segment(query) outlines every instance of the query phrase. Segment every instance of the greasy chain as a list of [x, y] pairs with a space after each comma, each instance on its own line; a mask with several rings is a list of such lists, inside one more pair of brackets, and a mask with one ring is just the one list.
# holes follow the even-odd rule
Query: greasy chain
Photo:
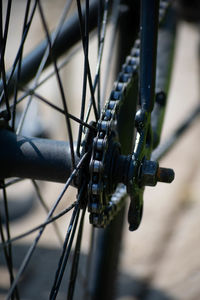
[[[106, 102], [97, 125], [97, 134], [93, 141], [93, 149], [89, 167], [90, 173], [90, 181], [88, 186], [89, 198], [88, 208], [90, 213], [90, 221], [94, 226], [101, 227], [106, 227], [119, 211], [124, 203], [124, 198], [126, 194], [126, 186], [122, 184], [119, 184], [112, 196], [105, 192], [106, 178], [104, 178], [104, 172], [106, 155], [111, 139], [116, 137], [116, 127], [119, 108], [126, 100], [126, 95], [125, 91], [133, 84], [137, 75], [139, 66], [140, 41], [138, 38], [135, 42], [130, 54], [127, 58], [118, 77], [118, 80], [114, 83], [114, 87], [107, 102]], [[161, 22], [165, 15], [167, 9], [171, 1], [160, 1], [159, 20]]]

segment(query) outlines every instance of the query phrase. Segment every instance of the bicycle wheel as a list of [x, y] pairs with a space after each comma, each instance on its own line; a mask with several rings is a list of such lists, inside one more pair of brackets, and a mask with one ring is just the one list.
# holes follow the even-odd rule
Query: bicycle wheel
[[[1, 4], [1, 84], [1, 126], [2, 160], [1, 186], [2, 192], [1, 230], [2, 274], [6, 266], [8, 273], [7, 280], [2, 288], [2, 296], [6, 295], [7, 299], [35, 299], [40, 292], [40, 299], [61, 299], [65, 293], [68, 298], [97, 299], [97, 291], [90, 292], [90, 284], [87, 273], [96, 266], [96, 256], [93, 248], [94, 230], [92, 230], [91, 237], [86, 232], [86, 238], [82, 239], [83, 225], [88, 226], [84, 218], [87, 204], [88, 168], [91, 152], [91, 141], [96, 133], [96, 125], [100, 117], [106, 92], [106, 82], [108, 77], [115, 77], [109, 71], [112, 61], [111, 57], [113, 42], [117, 50], [116, 37], [119, 25], [119, 17], [124, 15], [120, 1], [67, 1], [56, 6], [52, 3], [37, 1], [18, 2], [6, 1]], [[10, 219], [10, 199], [29, 197], [30, 195], [38, 198], [41, 205], [46, 210], [47, 216], [38, 214], [38, 207], [31, 206], [34, 215], [39, 215], [35, 221], [31, 215], [19, 224]], [[78, 87], [81, 93], [74, 95], [76, 102], [75, 106], [80, 110], [72, 113], [73, 103], [69, 102], [64, 80], [67, 73], [66, 81], [71, 81], [71, 67], [65, 67], [69, 60], [76, 61], [78, 57], [73, 55], [78, 52], [82, 48], [82, 56], [81, 65], [74, 78], [81, 77]], [[60, 222], [63, 227], [60, 233], [56, 222], [48, 242], [52, 246], [48, 250], [40, 240], [45, 238], [45, 231], [51, 230], [46, 226], [65, 214], [68, 218]], [[89, 42], [93, 35], [97, 45], [92, 51], [97, 53], [95, 58], [89, 56]], [[35, 180], [43, 180], [59, 182], [64, 182], [65, 186], [45, 185], [40, 189], [41, 182]], [[80, 256], [81, 240], [85, 251], [89, 252], [88, 258], [81, 252], [82, 268], [78, 268]], [[108, 42], [108, 53], [107, 57], [103, 54], [104, 41]], [[101, 71], [101, 61], [105, 61], [108, 72]], [[56, 239], [62, 244], [61, 249], [55, 246]], [[56, 201], [52, 194], [54, 189], [58, 195]], [[70, 185], [75, 186], [78, 191], [77, 196], [73, 189]], [[27, 188], [25, 178], [31, 179]], [[106, 31], [110, 31], [109, 37], [105, 37]], [[43, 194], [47, 195], [47, 203], [43, 198]], [[124, 191], [119, 195], [123, 201]], [[128, 42], [136, 37], [135, 32]], [[62, 139], [68, 142], [58, 141], [53, 139]], [[41, 38], [43, 42], [36, 46]], [[91, 244], [87, 245], [87, 240], [91, 240]], [[85, 275], [81, 269], [85, 266]], [[96, 60], [92, 67], [91, 60]], [[55, 27], [53, 34], [49, 32]], [[89, 263], [92, 259], [94, 267]], [[104, 82], [101, 89], [100, 81]], [[28, 54], [30, 48], [35, 48]], [[34, 239], [30, 233], [35, 233]], [[101, 258], [106, 253], [101, 253]], [[59, 13], [61, 17], [57, 20]], [[114, 279], [107, 277], [110, 281]], [[50, 139], [45, 139], [47, 135]], [[95, 272], [99, 272], [98, 267]]]
[[[9, 32], [16, 9], [11, 1], [1, 7], [1, 11], [6, 8], [5, 17], [2, 18], [1, 35], [2, 48], [1, 53], [1, 126], [0, 137], [2, 145], [1, 150], [1, 185], [3, 196], [5, 227], [1, 221], [2, 248], [9, 276], [10, 286], [6, 299], [37, 298], [38, 291], [35, 287], [42, 284], [41, 297], [53, 299], [62, 298], [67, 294], [67, 299], [81, 298], [86, 299], [110, 299], [113, 295], [111, 285], [114, 279], [120, 244], [121, 221], [115, 227], [113, 224], [118, 213], [123, 211], [124, 199], [127, 192], [131, 195], [131, 205], [129, 211], [130, 230], [135, 230], [139, 225], [142, 214], [142, 196], [145, 185], [155, 185], [157, 181], [171, 181], [173, 177], [169, 170], [159, 169], [157, 163], [149, 161], [152, 148], [150, 117], [154, 104], [142, 99], [138, 103], [138, 75], [140, 42], [137, 38], [139, 27], [139, 1], [81, 1], [66, 1], [57, 28], [50, 34], [48, 18], [52, 19], [58, 8], [49, 11], [46, 2], [36, 1], [29, 1], [20, 9], [22, 13], [21, 34], [18, 45], [11, 47], [17, 49], [11, 67], [7, 61], [9, 45]], [[47, 213], [47, 217], [39, 222], [26, 233], [13, 239], [10, 233], [8, 188], [14, 187], [14, 195], [18, 194], [16, 184], [24, 184], [22, 178], [29, 178], [36, 194]], [[159, 1], [152, 1], [154, 14], [150, 15], [152, 34], [152, 40], [141, 35], [142, 43], [150, 45], [150, 78], [155, 81], [156, 42], [158, 27]], [[40, 241], [45, 235], [49, 224], [65, 215], [62, 230], [65, 232], [60, 234], [56, 224], [54, 229], [62, 245], [60, 250], [56, 249], [46, 252]], [[72, 74], [70, 67], [60, 70], [68, 61], [77, 62], [77, 56], [73, 57], [78, 48], [82, 48], [82, 66], [79, 61], [75, 68], [75, 104], [67, 101], [72, 97], [67, 91], [68, 87], [61, 77], [61, 72], [68, 74], [66, 80], [71, 86]], [[44, 40], [26, 56], [27, 49], [34, 20], [40, 21]], [[40, 190], [37, 180], [43, 180], [64, 183], [60, 193], [49, 209], [42, 196], [45, 193], [50, 200], [54, 188], [46, 185]], [[97, 227], [109, 228], [94, 245], [96, 232], [92, 230], [91, 237], [82, 238], [85, 221], [86, 207], [90, 214], [90, 223]], [[24, 258], [19, 257], [20, 263], [14, 262], [18, 252], [16, 242], [28, 235], [28, 245], [19, 251], [26, 251]], [[114, 69], [121, 70], [108, 98], [105, 84], [113, 77]], [[149, 89], [144, 73], [145, 56], [142, 50], [141, 74], [140, 85]], [[119, 40], [123, 47], [119, 57], [115, 54], [117, 35], [121, 33]], [[118, 67], [116, 61], [122, 61], [134, 40], [134, 45], [122, 68]], [[140, 135], [140, 140], [133, 155], [127, 155], [133, 152], [136, 131]], [[160, 14], [162, 18], [169, 4], [163, 0]], [[59, 258], [47, 260], [43, 269], [42, 261], [48, 254]], [[88, 47], [92, 42], [93, 35], [97, 45], [94, 51]], [[36, 273], [30, 285], [26, 284], [26, 280], [32, 273]], [[46, 117], [50, 133], [42, 129]], [[37, 128], [28, 126], [28, 134], [21, 130], [34, 122]], [[131, 24], [132, 34], [127, 37], [125, 33]], [[59, 123], [56, 137], [54, 137], [55, 121]], [[54, 76], [55, 87], [52, 80], [48, 86], [46, 81]], [[30, 243], [30, 234], [36, 231], [36, 235]], [[103, 54], [108, 40], [108, 55]], [[154, 85], [152, 83], [150, 101], [154, 93]], [[64, 137], [59, 128], [66, 128]], [[35, 270], [36, 261], [39, 267], [37, 274]], [[56, 114], [62, 116], [64, 120], [57, 119]], [[153, 175], [147, 174], [147, 170], [153, 171]], [[8, 180], [11, 176], [21, 178]], [[58, 90], [58, 96], [54, 95], [54, 90]], [[79, 262], [81, 255], [82, 260], [81, 269]], [[57, 141], [58, 136], [65, 141]], [[96, 61], [93, 68], [91, 60]], [[81, 245], [84, 252], [80, 255]], [[105, 35], [110, 29], [110, 36]], [[140, 109], [136, 115], [137, 105]], [[80, 73], [82, 78], [78, 83]], [[44, 139], [47, 134], [50, 139]], [[79, 107], [80, 113], [75, 112]], [[134, 125], [136, 116], [136, 129]], [[49, 241], [51, 245], [55, 242]]]

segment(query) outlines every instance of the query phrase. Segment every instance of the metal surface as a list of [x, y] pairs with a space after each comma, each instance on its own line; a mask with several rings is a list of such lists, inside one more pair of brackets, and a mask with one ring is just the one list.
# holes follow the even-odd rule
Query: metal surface
[[[72, 164], [69, 144], [67, 142], [28, 137], [18, 136], [13, 132], [5, 129], [0, 129], [0, 136], [1, 143], [0, 152], [0, 163], [1, 167], [0, 172], [0, 178], [18, 177], [23, 178], [27, 178], [50, 181], [65, 183], [72, 172]], [[78, 163], [78, 158], [75, 159]]]
[[[131, 229], [137, 229], [141, 220], [143, 203], [142, 197], [144, 189], [140, 181], [141, 174], [140, 169], [145, 160], [150, 158], [153, 140], [151, 130], [151, 114], [154, 104], [154, 92], [156, 69], [156, 57], [158, 21], [154, 21], [158, 16], [158, 2], [152, 3], [153, 2], [144, 1], [142, 8], [144, 10], [141, 22], [142, 27], [146, 27], [153, 28], [152, 36], [149, 37], [149, 30], [141, 31], [141, 37], [144, 48], [140, 56], [141, 66], [140, 92], [141, 106], [136, 115], [136, 122], [137, 138], [134, 152], [132, 159], [128, 156], [124, 158], [120, 154], [121, 150], [118, 141], [118, 137], [116, 128], [118, 123], [118, 131], [119, 127], [118, 118], [121, 114], [124, 103], [128, 102], [132, 104], [131, 113], [133, 122], [135, 115], [138, 101], [137, 96], [138, 68], [139, 64], [140, 40], [136, 40], [130, 55], [123, 66], [109, 99], [106, 103], [98, 124], [98, 131], [97, 135], [94, 139], [90, 170], [91, 177], [89, 185], [89, 202], [90, 220], [93, 225], [104, 228], [116, 213], [116, 209], [110, 200], [110, 196], [114, 191], [118, 183], [122, 182], [126, 184], [128, 192], [131, 196], [131, 204], [129, 212], [129, 221]], [[167, 10], [169, 2], [161, 1], [161, 6], [159, 20], [161, 22]], [[134, 134], [134, 122], [131, 129], [125, 131], [123, 125], [123, 133], [128, 135], [133, 142]], [[151, 15], [146, 14], [148, 8], [150, 9], [152, 5], [155, 5]], [[163, 10], [163, 2], [165, 5]], [[96, 168], [97, 164], [100, 167]], [[130, 154], [130, 144], [129, 148]]]
[[[129, 194], [135, 194], [132, 198], [142, 200], [143, 189], [140, 178], [141, 176], [140, 167], [144, 162], [144, 158], [149, 160], [152, 147], [151, 124], [151, 110], [153, 95], [155, 75], [155, 67], [149, 64], [149, 82], [146, 82], [146, 78], [141, 79], [140, 84], [146, 88], [141, 90], [141, 108], [136, 114], [137, 100], [138, 70], [139, 62], [140, 41], [136, 40], [130, 55], [123, 66], [113, 90], [97, 125], [98, 129], [97, 135], [93, 141], [93, 146], [92, 155], [90, 163], [90, 170], [91, 178], [88, 186], [89, 190], [89, 201], [88, 208], [91, 213], [90, 218], [91, 223], [97, 226], [103, 227], [107, 225], [117, 213], [123, 204], [121, 199], [120, 192], [124, 193], [125, 188], [117, 187], [117, 183], [123, 183], [127, 185]], [[72, 167], [68, 145], [64, 142], [60, 142], [23, 137], [18, 137], [10, 131], [1, 130], [2, 143], [3, 147], [1, 149], [2, 167], [0, 176], [3, 178], [12, 177], [30, 178], [60, 182], [65, 182], [72, 172]], [[117, 131], [122, 125], [121, 113], [128, 116], [129, 121], [125, 122], [130, 125], [128, 129], [123, 126], [123, 132], [128, 131], [129, 140], [130, 142], [128, 146], [123, 143], [123, 137], [119, 139], [122, 146], [122, 151], [126, 153], [130, 153], [134, 138], [134, 116], [136, 115], [137, 140], [132, 161], [130, 156], [124, 157], [120, 156], [121, 150], [118, 141], [118, 136]], [[151, 42], [147, 37], [149, 33], [141, 31], [141, 35], [145, 42], [147, 38], [154, 66], [156, 60], [155, 41]], [[143, 74], [146, 69], [142, 67], [147, 58], [146, 54], [142, 52], [140, 60], [144, 60], [141, 66]], [[155, 11], [151, 19], [155, 32], [157, 26], [154, 20], [156, 13]], [[143, 101], [143, 92], [148, 99]], [[145, 20], [140, 21], [145, 23], [148, 16], [143, 16]], [[149, 95], [149, 83], [151, 81], [150, 90], [152, 90]], [[128, 104], [131, 104], [131, 109], [127, 110]], [[141, 194], [138, 199], [137, 193]], [[158, 10], [157, 5], [154, 10]]]
[[[90, 280], [91, 287], [92, 300], [108, 300], [115, 299], [116, 285], [116, 279], [117, 271], [119, 256], [121, 248], [121, 242], [120, 244], [123, 229], [124, 215], [125, 211], [125, 207], [120, 210], [120, 211], [112, 222], [104, 229], [96, 229], [98, 239], [96, 241], [95, 246], [96, 259], [93, 267], [94, 267], [93, 277]], [[104, 255], [101, 254], [104, 253]]]
[[[129, 229], [132, 231], [137, 229], [139, 226], [142, 218], [143, 210], [143, 194], [145, 185], [155, 185], [160, 178], [156, 175], [159, 169], [156, 162], [150, 160], [154, 142], [151, 121], [151, 113], [154, 107], [156, 69], [157, 57], [156, 59], [157, 43], [158, 19], [161, 23], [163, 17], [166, 15], [169, 2], [168, 1], [160, 3], [160, 10], [158, 5], [159, 1], [151, 1], [143, 0], [141, 7], [141, 29], [140, 33], [141, 41], [140, 64], [140, 83], [139, 90], [140, 108], [137, 112], [135, 117], [137, 133], [137, 142], [132, 157], [131, 178], [128, 185], [128, 190], [130, 195], [131, 201], [128, 214], [128, 220], [130, 225]], [[173, 181], [174, 175], [173, 170], [168, 171], [166, 168], [164, 171], [165, 176], [161, 179], [165, 179], [165, 182], [170, 182], [171, 177]], [[159, 17], [158, 16], [158, 11], [160, 12]], [[157, 125], [161, 126], [157, 121]], [[166, 178], [168, 174], [170, 178]]]
[[140, 33], [141, 42], [140, 61], [140, 96], [139, 94], [140, 100], [141, 108], [146, 111], [150, 112], [153, 110], [154, 102], [155, 81], [156, 67], [157, 40], [159, 15], [159, 0], [141, 0], [141, 10]]

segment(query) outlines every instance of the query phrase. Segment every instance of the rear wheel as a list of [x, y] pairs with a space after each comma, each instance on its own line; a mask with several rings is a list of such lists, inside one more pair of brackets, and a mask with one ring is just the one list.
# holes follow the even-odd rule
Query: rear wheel
[[[125, 41], [124, 53], [113, 55], [113, 48], [117, 49], [117, 38], [122, 45], [122, 37], [127, 29], [124, 25], [125, 18], [129, 27], [128, 10], [132, 8], [118, 1], [70, 1], [53, 6], [50, 2], [30, 1], [15, 3], [11, 1], [4, 1], [1, 7], [2, 20], [0, 37], [1, 41], [1, 105], [1, 131], [4, 137], [4, 154], [12, 152], [13, 160], [1, 160], [6, 176], [1, 173], [1, 186], [2, 190], [0, 232], [2, 241], [1, 248], [2, 261], [1, 272], [5, 278], [4, 268], [8, 268], [7, 279], [1, 295], [7, 295], [7, 299], [35, 299], [40, 293], [40, 299], [58, 299], [67, 294], [68, 299], [110, 299], [113, 295], [113, 286], [119, 252], [123, 217], [118, 217], [120, 221], [115, 221], [106, 229], [91, 229], [85, 216], [87, 207], [88, 166], [91, 153], [90, 136], [94, 136], [104, 103], [109, 91], [107, 87], [114, 78], [114, 69], [118, 70], [116, 62], [123, 59], [130, 47], [130, 41]], [[53, 166], [57, 165], [58, 154], [56, 150], [62, 143], [46, 144], [45, 137], [67, 141], [63, 156], [67, 155], [70, 162], [67, 173], [60, 181], [60, 164], [55, 173], [49, 170], [49, 160], [43, 177], [35, 159], [35, 154], [39, 154], [43, 166], [47, 159], [54, 161]], [[7, 148], [7, 136], [18, 142], [14, 151]], [[35, 179], [43, 179], [61, 182], [65, 182], [64, 186], [39, 182]], [[13, 220], [20, 217], [25, 206], [30, 213], [18, 222]], [[29, 167], [24, 163], [24, 156], [32, 150], [31, 159], [27, 159]], [[44, 154], [38, 146], [44, 142], [46, 148]], [[81, 182], [76, 182], [77, 175], [82, 171]], [[74, 91], [70, 89], [72, 78], [75, 83]], [[33, 203], [32, 198], [37, 198], [39, 203]], [[35, 140], [31, 137], [42, 137], [42, 140]], [[36, 46], [41, 38], [45, 41]], [[21, 178], [6, 178], [20, 175]], [[29, 136], [32, 138], [22, 138], [18, 136]], [[124, 203], [124, 192], [121, 197]], [[17, 202], [23, 198], [22, 204]], [[54, 28], [53, 35], [49, 32]], [[35, 49], [28, 53], [31, 47]], [[126, 147], [130, 148], [132, 141]], [[135, 31], [131, 39], [135, 38]], [[131, 152], [126, 148], [124, 152]], [[39, 213], [39, 208], [44, 211]], [[74, 189], [71, 185], [79, 189]]]

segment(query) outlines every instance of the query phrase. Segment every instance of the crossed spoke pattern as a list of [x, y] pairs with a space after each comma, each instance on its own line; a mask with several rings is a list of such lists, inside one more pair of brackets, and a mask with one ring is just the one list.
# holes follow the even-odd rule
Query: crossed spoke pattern
[[[57, 208], [80, 169], [88, 159], [89, 153], [81, 154], [81, 145], [85, 135], [85, 129], [97, 130], [88, 122], [92, 118], [98, 121], [102, 105], [102, 95], [101, 80], [101, 63], [104, 56], [104, 45], [109, 17], [109, 8], [115, 8], [111, 14], [112, 26], [112, 35], [109, 48], [112, 53], [112, 45], [116, 32], [118, 14], [116, 8], [120, 1], [98, 0], [97, 35], [97, 51], [95, 72], [90, 64], [90, 53], [89, 42], [94, 33], [89, 31], [90, 13], [90, 1], [67, 0], [52, 34], [49, 29], [49, 23], [43, 2], [39, 0], [28, 0], [24, 3], [23, 20], [19, 37], [19, 46], [15, 49], [16, 53], [10, 68], [6, 71], [7, 61], [7, 53], [10, 25], [13, 21], [14, 8], [14, 1], [9, 0], [0, 2], [0, 48], [0, 70], [1, 74], [0, 89], [0, 118], [9, 124], [10, 128], [18, 134], [22, 134], [27, 123], [28, 115], [33, 103], [43, 103], [50, 109], [64, 116], [66, 137], [69, 142], [72, 165], [72, 171], [57, 199], [51, 207], [47, 204], [40, 189], [40, 184], [33, 180], [31, 181], [40, 204], [47, 213], [46, 219], [35, 227], [25, 231], [17, 236], [12, 236], [10, 232], [9, 201], [7, 194], [7, 188], [14, 186], [25, 179], [17, 179], [1, 180], [0, 186], [2, 191], [3, 210], [0, 214], [0, 233], [1, 239], [0, 248], [4, 255], [10, 279], [10, 287], [6, 299], [20, 299], [20, 289], [18, 285], [22, 275], [28, 266], [35, 250], [47, 226], [53, 222], [54, 230], [61, 244], [61, 252], [58, 261], [57, 270], [53, 270], [55, 275], [50, 294], [50, 299], [56, 299], [68, 261], [72, 261], [67, 299], [73, 299], [77, 276], [86, 207], [86, 203], [82, 205], [82, 199], [87, 182], [84, 182], [78, 192], [76, 199], [60, 212], [55, 214]], [[34, 77], [29, 84], [23, 85], [21, 80], [23, 71], [23, 65], [28, 37], [31, 32], [35, 17], [40, 22], [46, 46]], [[80, 109], [80, 114], [70, 112], [69, 97], [65, 92], [64, 85], [61, 72], [81, 49], [83, 56], [82, 87], [77, 87], [82, 91]], [[65, 55], [59, 59], [54, 55], [54, 47], [65, 23], [76, 9], [78, 17], [80, 30], [80, 43], [69, 50]], [[16, 273], [14, 275], [13, 243], [35, 233], [37, 233], [31, 244]], [[55, 80], [61, 105], [57, 104], [41, 93], [40, 89], [51, 78]], [[69, 211], [71, 216], [64, 240], [55, 221], [66, 216]], [[76, 137], [73, 133], [73, 123], [78, 124], [78, 133]], [[49, 59], [52, 67], [43, 73]], [[74, 247], [72, 259], [69, 257], [73, 246]], [[91, 243], [89, 252], [91, 256], [93, 247]], [[75, 160], [76, 155], [80, 157], [79, 163]], [[89, 270], [90, 259], [88, 259], [87, 270]], [[108, 58], [107, 65], [112, 60]], [[106, 72], [108, 77], [109, 65]], [[1, 217], [5, 216], [5, 222]], [[91, 230], [92, 237], [95, 234]], [[73, 146], [76, 141], [76, 148]]]

